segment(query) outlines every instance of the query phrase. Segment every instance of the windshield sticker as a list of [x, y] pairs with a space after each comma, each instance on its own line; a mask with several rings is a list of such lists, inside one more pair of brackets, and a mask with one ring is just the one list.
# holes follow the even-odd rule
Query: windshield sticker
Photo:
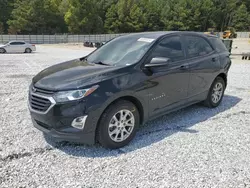
[[146, 38], [139, 38], [138, 41], [150, 43], [154, 41], [156, 39]]

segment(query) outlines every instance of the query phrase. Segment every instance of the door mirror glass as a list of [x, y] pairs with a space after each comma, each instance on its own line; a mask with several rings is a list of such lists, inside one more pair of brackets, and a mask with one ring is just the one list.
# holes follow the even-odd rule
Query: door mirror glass
[[167, 66], [171, 60], [169, 58], [161, 57], [155, 57], [149, 62], [151, 63], [146, 64], [145, 67], [154, 67]]

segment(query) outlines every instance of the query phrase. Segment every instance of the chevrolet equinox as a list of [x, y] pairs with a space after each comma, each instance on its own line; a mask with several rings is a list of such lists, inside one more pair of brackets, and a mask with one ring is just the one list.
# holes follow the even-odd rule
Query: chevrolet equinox
[[140, 124], [165, 114], [191, 105], [200, 102], [211, 108], [217, 107], [221, 103], [227, 83], [227, 74], [231, 65], [230, 54], [221, 40], [217, 37], [191, 32], [150, 32], [126, 35], [113, 39], [87, 56], [52, 66], [38, 73], [32, 80], [29, 91], [29, 108], [34, 126], [45, 133], [59, 140], [90, 144], [98, 142], [104, 147], [113, 149], [125, 146], [133, 139]]

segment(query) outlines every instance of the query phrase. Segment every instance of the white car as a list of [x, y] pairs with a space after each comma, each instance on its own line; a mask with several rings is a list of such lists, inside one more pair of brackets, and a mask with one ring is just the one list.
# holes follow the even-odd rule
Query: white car
[[23, 41], [11, 41], [3, 45], [0, 45], [0, 53], [31, 53], [32, 51], [36, 51], [36, 46], [32, 44], [27, 43]]

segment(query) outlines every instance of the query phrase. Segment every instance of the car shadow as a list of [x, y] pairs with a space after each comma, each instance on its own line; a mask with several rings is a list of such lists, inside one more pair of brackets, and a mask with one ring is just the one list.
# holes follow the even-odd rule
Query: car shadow
[[[105, 157], [116, 156], [143, 148], [151, 145], [155, 143], [159, 142], [167, 137], [179, 132], [186, 132], [192, 134], [196, 134], [199, 132], [191, 127], [197, 124], [212, 118], [217, 119], [217, 115], [226, 111], [233, 107], [241, 101], [241, 99], [235, 96], [225, 95], [222, 102], [219, 107], [212, 109], [203, 106], [198, 104], [194, 105], [172, 113], [168, 114], [149, 122], [142, 126], [138, 131], [136, 136], [132, 142], [128, 145], [122, 148], [114, 150], [106, 149], [102, 147], [98, 144], [91, 146], [81, 144], [77, 144], [68, 142], [57, 142], [49, 136], [45, 135], [44, 136], [48, 144], [55, 148], [60, 150], [69, 155], [78, 157], [101, 158]], [[224, 116], [228, 118], [228, 115]]]

